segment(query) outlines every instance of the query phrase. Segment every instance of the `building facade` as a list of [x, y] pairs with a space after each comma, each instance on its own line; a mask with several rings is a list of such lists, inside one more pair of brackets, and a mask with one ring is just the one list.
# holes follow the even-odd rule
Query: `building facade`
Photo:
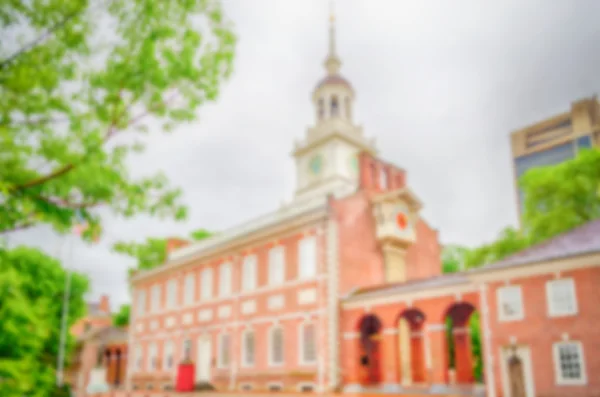
[[[135, 273], [131, 278], [133, 299], [128, 340], [126, 388], [114, 396], [175, 396], [183, 369], [193, 365], [193, 378], [199, 389], [210, 383], [220, 393], [239, 391], [321, 392], [456, 393], [493, 397], [588, 396], [600, 393], [598, 337], [593, 328], [599, 316], [600, 249], [600, 222], [593, 223], [500, 262], [477, 270], [446, 275], [441, 274], [439, 235], [420, 214], [423, 203], [411, 190], [406, 171], [379, 158], [374, 144], [353, 121], [354, 89], [339, 73], [341, 64], [336, 52], [335, 31], [332, 19], [329, 37], [329, 52], [325, 61], [326, 75], [312, 91], [316, 122], [293, 150], [297, 174], [297, 188], [293, 201], [273, 212], [196, 243], [170, 242], [167, 262], [158, 268]], [[482, 362], [476, 364], [470, 325], [473, 316], [480, 318]], [[483, 364], [483, 379], [475, 379], [474, 366]]]
[[518, 185], [519, 178], [527, 171], [532, 168], [558, 164], [564, 161], [574, 158], [581, 149], [600, 146], [600, 102], [595, 97], [578, 100], [572, 104], [570, 111], [552, 117], [516, 131], [511, 134], [511, 144], [513, 163], [515, 188], [517, 193], [517, 203], [520, 215], [523, 210], [523, 193]]

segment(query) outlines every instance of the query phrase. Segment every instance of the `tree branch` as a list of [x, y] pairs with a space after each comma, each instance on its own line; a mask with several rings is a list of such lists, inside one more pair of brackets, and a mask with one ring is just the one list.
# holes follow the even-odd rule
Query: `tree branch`
[[0, 62], [0, 69], [4, 69], [6, 68], [19, 57], [27, 53], [32, 49], [36, 47], [47, 39], [57, 31], [62, 28], [70, 21], [74, 18], [84, 10], [84, 8], [81, 8], [70, 13], [63, 17], [63, 19], [58, 22], [45, 32], [38, 37], [29, 44], [23, 47], [7, 58]]

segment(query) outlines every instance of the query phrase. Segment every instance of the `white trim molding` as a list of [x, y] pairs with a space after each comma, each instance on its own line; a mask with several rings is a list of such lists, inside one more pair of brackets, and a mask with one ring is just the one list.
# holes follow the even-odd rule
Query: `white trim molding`
[[[556, 385], [563, 386], [578, 386], [587, 385], [587, 375], [585, 361], [585, 357], [583, 348], [583, 344], [579, 341], [561, 341], [553, 344], [553, 356], [555, 372], [555, 379]], [[573, 349], [577, 353], [579, 370], [581, 375], [578, 379], [568, 378], [564, 376], [563, 370], [560, 358], [560, 351], [561, 347], [567, 347]]]
[[483, 341], [483, 366], [485, 371], [486, 387], [486, 395], [489, 397], [496, 397], [496, 388], [494, 374], [494, 360], [492, 354], [492, 349], [491, 345], [492, 339], [489, 316], [489, 308], [487, 296], [488, 290], [487, 285], [484, 283], [479, 286], [479, 292], [481, 316], [481, 321]]

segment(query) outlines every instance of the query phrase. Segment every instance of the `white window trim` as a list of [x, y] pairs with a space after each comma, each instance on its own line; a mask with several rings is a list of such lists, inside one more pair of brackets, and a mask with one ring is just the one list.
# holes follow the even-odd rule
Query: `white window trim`
[[177, 279], [173, 278], [167, 281], [166, 286], [166, 308], [169, 309], [173, 309], [177, 308], [178, 304], [177, 299]]
[[[187, 273], [184, 278], [183, 283], [184, 290], [183, 297], [183, 306], [188, 307], [194, 305], [195, 301], [197, 282], [197, 278], [195, 273]], [[190, 290], [190, 286], [190, 279], [191, 281], [191, 292]]]
[[135, 348], [134, 353], [134, 360], [135, 360], [134, 364], [134, 368], [136, 372], [139, 372], [143, 370], [144, 366], [144, 354], [143, 349], [141, 345], [137, 345]]
[[[242, 332], [242, 344], [241, 342], [242, 347], [241, 358], [242, 356], [241, 364], [243, 368], [251, 368], [255, 366], [256, 360], [256, 334], [253, 329], [248, 329]], [[246, 342], [246, 336], [253, 333], [254, 339], [253, 363], [249, 363], [248, 360]]]
[[[286, 276], [286, 271], [285, 250], [283, 245], [273, 247], [269, 252], [268, 277], [268, 285], [272, 286], [284, 284]], [[277, 279], [275, 275], [276, 275], [279, 270], [281, 279]], [[280, 258], [281, 262], [277, 263], [273, 258]], [[281, 267], [278, 271], [277, 266]]]
[[[257, 280], [258, 276], [258, 259], [256, 255], [252, 254], [245, 257], [242, 263], [242, 291], [245, 292], [255, 291], [258, 286]], [[248, 276], [246, 268], [251, 268], [253, 274], [251, 274], [249, 278]], [[246, 281], [250, 279], [252, 281]]]
[[[280, 367], [284, 365], [286, 356], [285, 351], [285, 331], [281, 325], [275, 325], [270, 328], [268, 336], [269, 336], [268, 347], [268, 363], [270, 367]], [[273, 335], [276, 330], [281, 330], [282, 334], [283, 343], [282, 344], [282, 358], [281, 362], [274, 362], [273, 359], [274, 354]]]
[[[174, 342], [171, 340], [166, 340], [163, 344], [163, 368], [161, 368], [165, 371], [171, 371], [175, 367], [174, 356]], [[171, 360], [171, 367], [168, 366], [168, 359], [167, 350], [171, 351], [170, 352]], [[168, 350], [167, 347], [171, 347]]]
[[[204, 268], [200, 273], [201, 280], [200, 281], [200, 301], [210, 301], [213, 297], [213, 273], [212, 268]], [[208, 285], [205, 285], [205, 277], [209, 280]]]
[[[217, 367], [220, 369], [227, 369], [231, 363], [231, 334], [227, 333], [223, 333], [219, 335], [218, 342], [218, 348]], [[223, 339], [226, 337], [230, 338], [229, 339], [229, 347], [228, 345], [229, 353], [229, 364], [228, 362], [226, 366], [223, 362], [223, 356], [222, 352], [223, 348]]]
[[[522, 287], [519, 285], [507, 285], [498, 288], [496, 292], [497, 307], [498, 313], [498, 318], [499, 322], [504, 322], [519, 321], [524, 319], [525, 315]], [[510, 316], [506, 316], [503, 309], [502, 304], [503, 303], [502, 296], [503, 295], [502, 291], [505, 291], [509, 289], [513, 289], [518, 291], [519, 297], [519, 311], [516, 315]]]
[[[576, 386], [587, 385], [587, 372], [585, 363], [585, 359], [583, 345], [580, 341], [561, 341], [553, 344], [553, 356], [555, 372], [555, 379], [556, 385], [565, 386]], [[577, 380], [569, 379], [565, 379], [562, 377], [562, 373], [560, 365], [559, 346], [566, 344], [571, 344], [577, 346], [580, 359], [580, 363], [582, 378]]]
[[149, 346], [148, 351], [148, 358], [149, 358], [148, 362], [150, 371], [154, 372], [158, 370], [158, 346], [156, 342], [152, 342]]
[[[573, 316], [578, 314], [578, 306], [576, 288], [575, 283], [573, 278], [560, 278], [558, 279], [550, 280], [546, 282], [546, 294], [547, 302], [548, 316], [553, 318], [556, 317], [564, 317]], [[568, 282], [570, 285], [573, 297], [573, 312], [567, 313], [557, 313], [556, 307], [554, 305], [554, 300], [552, 296], [552, 284], [559, 281], [562, 282]]]
[[146, 290], [138, 290], [137, 295], [136, 309], [135, 312], [138, 316], [142, 316], [146, 314], [147, 304], [147, 299]]
[[[298, 331], [298, 361], [300, 365], [304, 365], [308, 366], [317, 364], [317, 357], [318, 353], [317, 346], [317, 333], [316, 324], [313, 322], [304, 322], [299, 324]], [[308, 325], [312, 325], [315, 329], [315, 360], [311, 361], [306, 361], [304, 358], [304, 328]]]
[[158, 313], [161, 311], [162, 285], [160, 284], [156, 284], [151, 287], [151, 293], [150, 312], [153, 313]]
[[[297, 276], [299, 280], [310, 280], [318, 277], [319, 272], [318, 249], [318, 241], [315, 235], [311, 235], [305, 237], [298, 241], [298, 256], [297, 261], [298, 263]], [[305, 246], [309, 241], [313, 241], [314, 247], [314, 274], [306, 275], [302, 274], [303, 264], [303, 251]]]
[[[228, 297], [232, 295], [232, 278], [233, 268], [231, 262], [223, 262], [219, 267], [219, 298], [224, 298]], [[225, 269], [229, 269], [228, 272], [228, 276], [226, 279], [224, 276]]]

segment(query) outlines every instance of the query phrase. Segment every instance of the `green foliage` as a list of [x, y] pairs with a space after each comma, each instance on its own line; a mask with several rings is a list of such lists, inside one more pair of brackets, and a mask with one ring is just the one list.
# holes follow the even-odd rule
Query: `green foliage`
[[129, 323], [130, 311], [130, 305], [122, 305], [119, 309], [119, 311], [113, 315], [113, 325], [116, 326], [120, 327], [127, 326]]
[[[130, 273], [139, 269], [145, 270], [154, 268], [164, 263], [167, 258], [167, 238], [147, 238], [145, 242], [141, 243], [131, 242], [118, 242], [112, 247], [116, 252], [127, 255], [136, 259], [136, 268], [129, 269]], [[130, 305], [122, 305], [118, 313], [113, 318], [113, 324], [117, 326], [124, 326], [129, 325]], [[199, 229], [190, 233], [190, 238], [195, 241], [199, 241], [213, 236], [214, 234], [204, 229]]]
[[469, 320], [469, 325], [471, 336], [472, 355], [473, 359], [474, 375], [474, 379], [478, 382], [483, 382], [483, 355], [481, 337], [481, 329], [480, 316], [479, 312], [475, 311], [472, 314]]
[[[66, 273], [58, 261], [36, 249], [24, 247], [18, 247], [11, 250], [0, 248], [0, 322], [0, 379], [0, 396], [19, 397], [24, 395], [36, 397], [45, 397], [54, 394], [62, 312], [62, 306], [66, 277]], [[68, 320], [69, 327], [85, 315], [86, 307], [84, 295], [88, 288], [88, 281], [83, 275], [74, 273], [71, 280]], [[67, 358], [74, 347], [74, 339], [69, 335], [66, 346]]]
[[528, 171], [520, 180], [520, 186], [524, 190], [525, 200], [525, 207], [523, 215], [523, 225], [530, 237], [533, 244], [552, 237], [595, 219], [600, 218], [600, 150], [596, 149], [581, 150], [576, 158], [557, 165], [537, 168]]
[[452, 273], [460, 271], [464, 268], [464, 259], [465, 255], [468, 250], [466, 247], [458, 245], [444, 245], [441, 256], [442, 266], [442, 273]]
[[91, 225], [84, 237], [90, 239], [100, 231], [100, 218], [95, 208], [104, 205], [125, 218], [141, 213], [184, 219], [187, 211], [180, 201], [180, 191], [169, 186], [167, 179], [161, 174], [139, 178], [128, 174], [127, 165], [133, 152], [144, 149], [140, 138], [151, 125], [168, 132], [178, 125], [195, 120], [199, 107], [217, 98], [221, 84], [231, 73], [236, 40], [217, 0], [190, 1], [126, 0], [97, 1], [81, 0], [33, 0], [25, 2], [10, 0], [0, 8], [0, 36], [15, 38], [14, 45], [0, 46], [0, 213], [0, 233], [45, 223], [64, 233], [81, 217]]

